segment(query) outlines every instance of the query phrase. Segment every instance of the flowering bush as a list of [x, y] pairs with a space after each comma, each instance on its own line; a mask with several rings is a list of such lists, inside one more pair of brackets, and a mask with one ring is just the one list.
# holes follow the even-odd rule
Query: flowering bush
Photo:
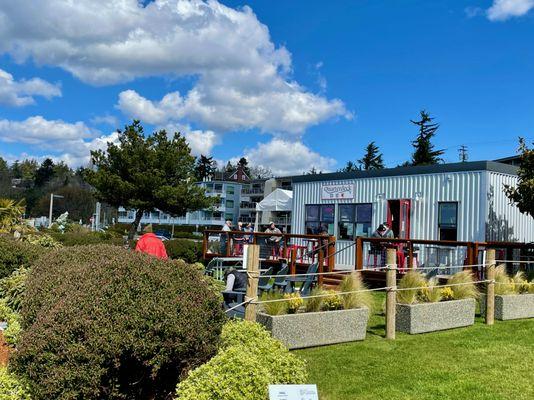
[[322, 310], [326, 311], [339, 310], [343, 308], [343, 302], [340, 296], [336, 291], [332, 290], [328, 290], [323, 292], [325, 293], [323, 294], [329, 294], [329, 296], [324, 297], [322, 301], [322, 307], [321, 305]]
[[297, 313], [299, 309], [303, 306], [304, 302], [300, 295], [300, 293], [297, 292], [293, 293], [286, 294], [285, 293], [284, 298], [289, 300], [286, 301], [287, 305], [287, 311], [289, 314], [293, 314]]

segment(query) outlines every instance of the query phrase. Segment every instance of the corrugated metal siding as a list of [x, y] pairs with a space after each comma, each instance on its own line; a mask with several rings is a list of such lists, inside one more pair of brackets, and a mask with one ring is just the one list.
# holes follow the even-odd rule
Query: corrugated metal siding
[[[293, 202], [292, 225], [294, 233], [304, 233], [305, 204], [312, 204], [373, 203], [373, 227], [387, 219], [387, 199], [411, 199], [411, 237], [419, 239], [438, 239], [438, 202], [445, 201], [458, 201], [458, 240], [463, 241], [484, 240], [485, 207], [481, 200], [483, 194], [481, 190], [483, 178], [485, 171], [472, 171], [468, 172], [369, 178], [348, 180], [294, 183], [293, 188]], [[355, 184], [355, 200], [320, 200], [322, 184]], [[345, 266], [354, 265], [355, 247], [337, 254], [336, 265]], [[337, 250], [347, 246], [350, 242], [338, 241]], [[416, 201], [415, 197], [417, 192], [421, 193], [421, 199]], [[336, 220], [338, 215], [336, 207]], [[337, 223], [335, 232], [337, 236]]]
[[504, 184], [513, 186], [517, 184], [517, 177], [499, 173], [490, 172], [488, 184], [488, 209], [486, 231], [487, 240], [496, 241], [511, 241], [530, 242], [534, 241], [534, 220], [531, 216], [520, 213], [518, 208], [510, 203], [504, 192]]

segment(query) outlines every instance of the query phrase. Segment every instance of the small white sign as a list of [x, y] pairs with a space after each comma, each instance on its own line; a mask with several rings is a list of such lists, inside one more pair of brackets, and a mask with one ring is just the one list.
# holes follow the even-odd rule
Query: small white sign
[[316, 385], [269, 385], [269, 400], [319, 400], [318, 393]]
[[354, 184], [328, 185], [324, 184], [321, 188], [321, 197], [323, 200], [334, 199], [354, 199]]

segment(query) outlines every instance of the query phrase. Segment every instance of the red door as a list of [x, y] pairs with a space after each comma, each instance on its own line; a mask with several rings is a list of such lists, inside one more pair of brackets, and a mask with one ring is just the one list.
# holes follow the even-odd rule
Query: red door
[[410, 239], [410, 217], [411, 199], [401, 199], [400, 202], [400, 217], [399, 238], [404, 239]]
[[401, 199], [399, 200], [388, 200], [388, 208], [387, 221], [389, 225], [393, 231], [396, 238], [405, 239], [410, 239], [410, 217], [411, 199]]

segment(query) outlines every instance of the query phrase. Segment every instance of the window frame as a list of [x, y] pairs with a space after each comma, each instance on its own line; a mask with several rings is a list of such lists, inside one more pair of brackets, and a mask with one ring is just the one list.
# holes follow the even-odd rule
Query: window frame
[[[320, 204], [315, 203], [313, 204], [305, 204], [304, 209], [304, 227], [307, 234], [308, 230], [308, 227], [314, 225], [313, 229], [317, 231], [320, 226], [326, 225], [330, 235], [334, 235], [335, 231], [336, 215], [336, 208], [334, 203]], [[332, 207], [332, 220], [325, 220], [323, 217], [323, 207]], [[308, 219], [308, 207], [318, 207], [318, 214], [317, 218]], [[317, 234], [316, 232], [311, 234]]]
[[[450, 240], [457, 241], [458, 239], [459, 205], [459, 201], [438, 201], [438, 219], [437, 223], [438, 233], [438, 240]], [[455, 218], [454, 216], [455, 224], [442, 224], [442, 205], [449, 205], [454, 203], [455, 207]], [[442, 239], [442, 230], [450, 231], [454, 230], [454, 239], [449, 238], [445, 239]]]
[[[373, 203], [366, 202], [364, 203], [346, 203], [338, 204], [338, 210], [339, 214], [337, 222], [338, 231], [337, 232], [337, 239], [342, 240], [353, 241], [357, 236], [358, 228], [357, 230], [358, 225], [368, 225], [367, 233], [365, 237], [369, 236], [369, 229], [372, 229], [373, 207]], [[358, 206], [370, 206], [370, 213], [369, 220], [358, 220]], [[342, 214], [341, 210], [342, 206], [344, 208], [351, 208], [351, 214], [348, 219], [341, 219]], [[352, 227], [352, 235], [345, 235], [342, 238], [341, 234], [342, 230], [341, 227], [344, 226], [343, 231], [347, 225]]]

